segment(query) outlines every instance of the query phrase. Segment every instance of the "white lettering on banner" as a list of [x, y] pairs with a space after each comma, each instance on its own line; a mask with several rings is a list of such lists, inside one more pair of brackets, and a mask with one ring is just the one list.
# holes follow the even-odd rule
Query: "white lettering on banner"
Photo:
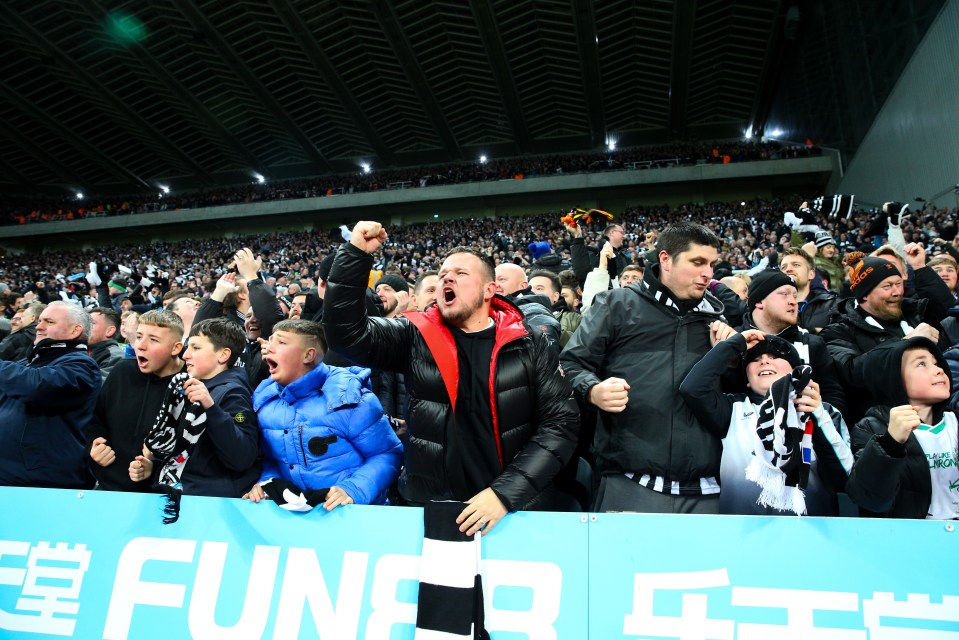
[[55, 617], [55, 614], [75, 616], [79, 613], [79, 595], [84, 574], [88, 570], [91, 554], [82, 543], [71, 547], [66, 543], [57, 543], [52, 547], [49, 542], [41, 542], [31, 548], [28, 542], [0, 541], [0, 556], [28, 556], [25, 569], [0, 568], [0, 585], [21, 587], [21, 597], [16, 601], [15, 609], [39, 614], [16, 614], [0, 610], [0, 629], [11, 631], [67, 636], [72, 636], [77, 618]]
[[633, 611], [625, 616], [623, 634], [645, 637], [668, 637], [683, 640], [734, 640], [734, 622], [729, 620], [708, 619], [706, 611], [707, 594], [682, 594], [681, 616], [659, 616], [652, 614], [655, 590], [672, 590], [703, 589], [730, 586], [727, 570], [723, 569], [692, 572], [652, 573], [634, 573]]
[[290, 548], [288, 554], [273, 637], [276, 640], [299, 637], [304, 601], [309, 606], [320, 640], [351, 639], [356, 638], [364, 590], [369, 554], [364, 552], [344, 552], [336, 606], [332, 604], [315, 550], [302, 548]]
[[259, 545], [255, 546], [242, 610], [238, 621], [231, 626], [219, 626], [215, 620], [216, 605], [220, 591], [228, 547], [225, 542], [204, 542], [201, 548], [196, 578], [192, 591], [189, 609], [189, 627], [191, 637], [209, 640], [237, 640], [262, 638], [267, 624], [281, 551], [280, 547]]
[[867, 640], [866, 632], [861, 630], [844, 630], [814, 626], [813, 611], [848, 611], [855, 612], [859, 610], [859, 598], [857, 593], [826, 591], [743, 587], [732, 587], [731, 605], [740, 606], [778, 608], [787, 610], [787, 625], [781, 625], [738, 622], [737, 628], [737, 640], [766, 640], [773, 637], [784, 640]]
[[[547, 562], [486, 560], [481, 562], [483, 579], [487, 630], [527, 634], [528, 640], [556, 640], [557, 633], [554, 625], [560, 613], [562, 581], [563, 575], [559, 565]], [[506, 586], [529, 588], [533, 594], [531, 607], [524, 611], [494, 609], [493, 604], [494, 594], [497, 588]]]
[[[633, 611], [624, 619], [624, 634], [651, 638], [666, 637], [684, 640], [731, 640], [734, 636], [739, 640], [765, 640], [769, 638], [780, 640], [867, 640], [867, 631], [869, 640], [959, 640], [959, 631], [932, 630], [920, 623], [931, 621], [959, 622], [959, 596], [943, 596], [941, 604], [931, 602], [927, 594], [909, 594], [906, 601], [896, 601], [891, 593], [874, 592], [873, 599], [863, 599], [864, 625], [865, 629], [840, 629], [814, 625], [814, 611], [859, 611], [859, 594], [854, 592], [743, 587], [732, 586], [730, 603], [735, 607], [759, 607], [785, 609], [787, 613], [786, 625], [764, 624], [707, 618], [706, 612], [707, 596], [703, 594], [683, 593], [681, 616], [653, 616], [654, 591], [719, 588], [730, 586], [726, 568], [698, 572], [634, 573]], [[883, 618], [895, 618], [895, 626], [882, 626]], [[926, 628], [907, 627], [910, 619]]]
[[371, 605], [372, 611], [367, 620], [365, 639], [370, 640], [377, 640], [391, 637], [392, 626], [396, 624], [415, 625], [417, 609], [417, 604], [397, 601], [397, 592], [399, 583], [405, 580], [418, 581], [420, 562], [420, 556], [399, 554], [385, 554], [376, 562], [371, 595]]
[[104, 640], [124, 640], [128, 637], [134, 609], [137, 604], [180, 608], [184, 605], [185, 585], [140, 581], [142, 567], [150, 560], [188, 563], [192, 562], [197, 541], [141, 537], [132, 539], [123, 550], [120, 556], [103, 635]]
[[[943, 596], [941, 604], [931, 602], [928, 594], [907, 594], [907, 601], [895, 600], [893, 593], [875, 592], [872, 599], [863, 599], [864, 626], [869, 630], [870, 640], [959, 640], [959, 631], [954, 631], [919, 629], [906, 626], [908, 620], [926, 621], [931, 620], [959, 623], [959, 596]], [[897, 624], [893, 627], [884, 626], [881, 618], [897, 618]]]

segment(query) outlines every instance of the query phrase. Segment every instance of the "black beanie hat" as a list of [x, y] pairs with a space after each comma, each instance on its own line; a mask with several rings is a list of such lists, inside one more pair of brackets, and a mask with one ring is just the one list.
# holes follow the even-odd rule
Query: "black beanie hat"
[[881, 258], [869, 256], [864, 258], [854, 265], [849, 275], [851, 292], [860, 303], [875, 287], [888, 277], [901, 275], [895, 265], [891, 262]]
[[760, 357], [764, 354], [769, 354], [775, 358], [779, 358], [787, 360], [793, 369], [803, 364], [798, 352], [792, 344], [786, 340], [775, 335], [767, 334], [764, 339], [751, 348], [744, 354], [743, 359], [744, 364], [747, 365]]
[[748, 288], [748, 301], [747, 306], [750, 313], [754, 310], [757, 303], [761, 302], [771, 293], [780, 287], [786, 285], [790, 285], [795, 286], [795, 281], [788, 275], [777, 269], [768, 269], [761, 272], [753, 278]]
[[380, 280], [376, 282], [374, 289], [380, 285], [384, 284], [390, 286], [394, 291], [399, 292], [404, 291], [409, 292], [409, 284], [402, 276], [395, 274], [386, 274], [380, 278]]
[[330, 270], [336, 254], [336, 250], [334, 249], [321, 261], [318, 270], [319, 279], [324, 282], [328, 280]]

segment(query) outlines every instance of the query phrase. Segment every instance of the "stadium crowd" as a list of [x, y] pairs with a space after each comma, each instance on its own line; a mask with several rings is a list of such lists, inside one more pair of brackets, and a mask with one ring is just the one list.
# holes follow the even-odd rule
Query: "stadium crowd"
[[795, 199], [631, 207], [622, 212], [582, 211], [394, 226], [364, 220], [340, 229], [6, 257], [0, 267], [0, 414], [0, 484], [166, 493], [168, 521], [176, 520], [181, 493], [269, 501], [298, 512], [352, 503], [421, 505], [433, 499], [466, 502], [456, 521], [465, 533], [488, 532], [509, 512], [527, 509], [702, 513], [839, 515], [842, 493], [865, 515], [953, 520], [959, 516], [959, 451], [953, 377], [959, 371], [956, 209], [910, 209], [899, 203], [857, 210], [851, 198]]
[[88, 195], [81, 199], [72, 194], [57, 198], [16, 197], [6, 196], [0, 204], [0, 224], [21, 224], [74, 219], [99, 215], [111, 216], [208, 207], [284, 199], [313, 198], [401, 188], [420, 188], [439, 185], [501, 180], [553, 175], [630, 169], [639, 170], [710, 163], [727, 163], [818, 156], [822, 150], [810, 144], [785, 146], [777, 142], [740, 142], [690, 143], [612, 150], [604, 153], [499, 159], [467, 164], [454, 164], [395, 170], [375, 170], [292, 180], [274, 181], [183, 193], [154, 193], [108, 197]]

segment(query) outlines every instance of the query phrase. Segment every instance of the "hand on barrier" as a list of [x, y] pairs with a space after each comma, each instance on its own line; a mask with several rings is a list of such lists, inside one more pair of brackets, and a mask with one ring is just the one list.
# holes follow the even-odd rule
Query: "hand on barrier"
[[455, 520], [460, 526], [459, 530], [471, 536], [478, 532], [485, 536], [489, 534], [494, 527], [508, 512], [502, 503], [491, 488], [486, 488], [468, 500], [468, 505]]

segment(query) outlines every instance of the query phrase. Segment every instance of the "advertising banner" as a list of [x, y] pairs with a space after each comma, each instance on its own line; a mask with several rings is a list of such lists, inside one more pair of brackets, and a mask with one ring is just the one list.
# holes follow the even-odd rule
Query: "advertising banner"
[[[754, 639], [959, 640], [959, 535], [952, 522], [631, 514], [519, 513], [508, 515], [481, 544], [481, 568], [486, 606], [486, 626], [494, 640], [611, 638]], [[12, 488], [0, 488], [5, 517], [0, 522], [0, 638], [89, 638], [130, 639], [357, 638], [393, 640], [413, 638], [423, 537], [422, 509], [349, 505], [329, 512], [290, 513], [270, 503], [184, 496], [178, 523], [162, 525], [163, 496]]]

